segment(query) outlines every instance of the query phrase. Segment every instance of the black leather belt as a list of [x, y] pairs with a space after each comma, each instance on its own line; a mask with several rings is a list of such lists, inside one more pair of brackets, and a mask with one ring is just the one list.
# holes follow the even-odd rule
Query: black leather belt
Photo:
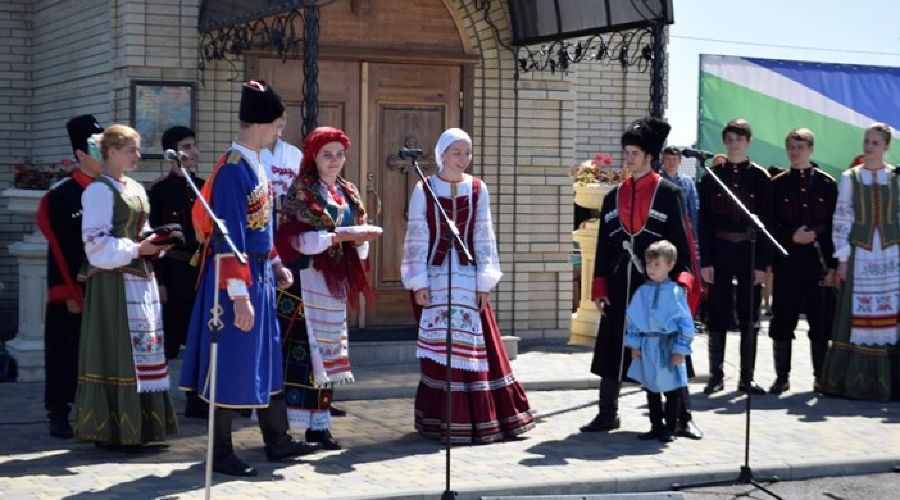
[[731, 242], [738, 243], [748, 241], [750, 240], [750, 233], [745, 231], [746, 232], [737, 232], [715, 231], [714, 236], [719, 239]]

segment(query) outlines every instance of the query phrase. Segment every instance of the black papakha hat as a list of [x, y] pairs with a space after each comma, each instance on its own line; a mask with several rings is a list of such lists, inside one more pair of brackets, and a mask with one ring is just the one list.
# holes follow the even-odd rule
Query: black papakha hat
[[661, 150], [671, 129], [670, 125], [661, 119], [653, 117], [646, 117], [634, 121], [623, 134], [621, 140], [622, 148], [629, 145], [640, 147], [644, 152], [653, 156], [659, 160]]
[[74, 117], [67, 122], [67, 129], [71, 145], [74, 152], [78, 150], [88, 153], [87, 139], [93, 135], [104, 132], [104, 128], [99, 125], [95, 117], [90, 114], [85, 114]]
[[285, 109], [280, 97], [274, 91], [274, 90], [263, 81], [251, 81], [243, 83], [239, 114], [239, 121], [246, 123], [271, 123], [283, 115]]

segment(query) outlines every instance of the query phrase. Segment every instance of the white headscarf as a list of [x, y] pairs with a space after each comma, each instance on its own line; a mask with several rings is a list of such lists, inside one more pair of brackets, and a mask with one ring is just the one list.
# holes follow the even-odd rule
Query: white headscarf
[[462, 140], [467, 142], [471, 148], [472, 144], [472, 141], [469, 135], [463, 130], [459, 128], [450, 128], [443, 132], [439, 138], [435, 147], [435, 161], [437, 162], [439, 169], [439, 173], [444, 168], [442, 156], [450, 146], [454, 142]]

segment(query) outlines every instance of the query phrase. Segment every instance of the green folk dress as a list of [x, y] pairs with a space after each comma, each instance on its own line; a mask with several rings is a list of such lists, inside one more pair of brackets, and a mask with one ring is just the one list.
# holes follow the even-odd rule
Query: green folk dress
[[170, 394], [168, 370], [165, 358], [159, 294], [150, 263], [136, 254], [140, 232], [148, 229], [149, 204], [143, 186], [129, 178], [115, 179], [102, 175], [85, 190], [82, 198], [83, 210], [82, 236], [88, 261], [80, 276], [86, 283], [79, 352], [78, 384], [75, 402], [75, 435], [77, 439], [115, 445], [137, 445], [164, 440], [178, 430]]

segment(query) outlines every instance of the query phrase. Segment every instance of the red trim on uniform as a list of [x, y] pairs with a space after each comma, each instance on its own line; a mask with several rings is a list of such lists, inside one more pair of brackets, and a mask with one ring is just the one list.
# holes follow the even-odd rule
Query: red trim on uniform
[[[75, 301], [79, 306], [83, 306], [83, 295], [80, 287], [76, 285], [69, 271], [68, 264], [64, 258], [63, 253], [55, 234], [53, 232], [49, 216], [48, 199], [46, 193], [40, 200], [37, 216], [37, 225], [47, 240], [48, 244], [57, 266], [63, 279], [64, 284], [54, 287], [48, 291], [47, 301], [51, 303], [60, 303], [70, 299]], [[51, 296], [51, 290], [54, 290]]]
[[83, 300], [81, 289], [76, 285], [61, 284], [48, 288], [47, 293], [47, 302], [50, 303], [56, 304], [64, 302], [69, 299], [76, 300], [80, 306]]
[[[618, 190], [617, 205], [620, 220], [622, 225], [629, 234], [636, 234], [643, 228], [649, 215], [653, 198], [660, 179], [659, 173], [652, 171], [636, 180], [630, 176], [623, 181]], [[631, 202], [634, 195], [634, 203]]]
[[696, 310], [697, 303], [700, 295], [694, 292], [696, 282], [695, 277], [691, 272], [684, 271], [679, 273], [676, 277], [676, 282], [680, 285], [684, 287], [687, 294], [688, 303], [692, 313]]
[[696, 313], [698, 307], [702, 299], [702, 288], [700, 285], [702, 281], [699, 270], [699, 262], [697, 252], [697, 247], [694, 239], [692, 225], [690, 218], [685, 213], [684, 220], [688, 250], [690, 250], [691, 273], [692, 277], [691, 285], [687, 290], [687, 300], [692, 315]]
[[591, 300], [595, 301], [602, 299], [608, 299], [609, 297], [608, 283], [607, 278], [603, 277], [595, 277], [592, 282], [591, 293]]
[[95, 180], [80, 169], [75, 169], [72, 174], [72, 178], [83, 188], [85, 188]]
[[248, 287], [252, 285], [252, 281], [249, 264], [241, 264], [234, 255], [222, 255], [219, 256], [220, 262], [220, 270], [219, 289], [227, 289], [227, 283], [229, 279], [235, 279], [243, 281]]

